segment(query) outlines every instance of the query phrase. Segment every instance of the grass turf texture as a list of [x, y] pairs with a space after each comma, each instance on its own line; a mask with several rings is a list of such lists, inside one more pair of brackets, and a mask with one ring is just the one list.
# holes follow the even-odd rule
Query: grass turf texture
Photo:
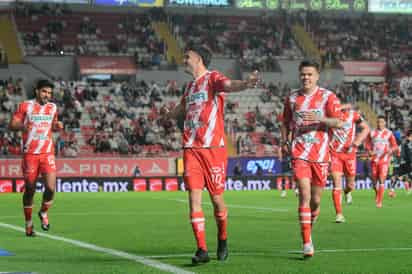
[[[297, 217], [297, 199], [291, 190], [286, 198], [280, 198], [279, 191], [265, 191], [225, 192], [225, 199], [229, 209], [228, 241], [230, 254], [228, 261], [223, 263], [216, 261], [216, 226], [208, 195], [204, 193], [204, 210], [206, 218], [207, 241], [212, 261], [207, 264], [194, 267], [190, 265], [190, 259], [196, 248], [188, 217], [187, 193], [182, 192], [132, 193], [58, 193], [50, 215], [51, 230], [48, 234], [67, 238], [150, 258], [191, 272], [202, 273], [412, 273], [412, 261], [410, 257], [412, 250], [412, 196], [407, 196], [403, 190], [398, 190], [396, 199], [389, 199], [385, 193], [384, 207], [380, 209], [375, 208], [373, 190], [355, 192], [353, 205], [343, 205], [346, 223], [336, 225], [330, 190], [324, 192], [319, 220], [314, 226], [312, 235], [315, 246], [315, 257], [307, 261], [302, 261], [300, 232]], [[0, 248], [12, 252], [14, 256], [0, 257], [0, 271], [15, 272], [19, 271], [45, 273], [165, 273], [160, 270], [134, 261], [75, 246], [71, 244], [43, 237], [28, 238], [21, 232], [0, 226]], [[21, 205], [21, 194], [5, 194], [0, 196], [0, 222], [23, 227], [23, 217]], [[40, 225], [37, 216], [41, 196], [38, 192], [33, 213], [35, 229], [40, 232]]]

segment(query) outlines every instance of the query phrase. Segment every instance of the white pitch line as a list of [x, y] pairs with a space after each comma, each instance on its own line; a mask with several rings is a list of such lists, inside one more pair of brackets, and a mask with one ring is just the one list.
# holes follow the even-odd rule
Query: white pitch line
[[[63, 242], [87, 249], [119, 257], [133, 261], [138, 262], [144, 265], [148, 266], [168, 272], [172, 273], [181, 274], [194, 274], [194, 272], [190, 272], [180, 268], [171, 265], [156, 261], [152, 259], [146, 257], [128, 253], [123, 251], [102, 247], [92, 244], [76, 240], [44, 233], [36, 232], [36, 236], [37, 235], [54, 240]], [[13, 225], [0, 222], [0, 227], [2, 227], [22, 232], [25, 232], [25, 229], [18, 226]]]
[[[315, 252], [326, 253], [337, 253], [356, 252], [371, 252], [390, 251], [411, 251], [412, 247], [395, 247], [391, 248], [390, 247], [386, 248], [361, 248], [355, 249], [357, 248], [339, 249], [324, 249], [316, 250], [315, 248]], [[292, 251], [288, 251], [288, 253], [302, 253], [302, 251], [294, 250]]]
[[[392, 251], [411, 251], [412, 247], [401, 247], [397, 248], [370, 248], [348, 249], [325, 249], [315, 250], [316, 253], [340, 253], [363, 252], [369, 252]], [[294, 250], [286, 251], [278, 250], [280, 251], [268, 252], [229, 252], [230, 256], [266, 256], [264, 257], [271, 256], [277, 256], [281, 253], [296, 254], [300, 254], [303, 252], [300, 250]], [[147, 256], [147, 258], [160, 259], [173, 258], [186, 257], [191, 255], [189, 254], [164, 254], [162, 255], [155, 255]]]
[[[53, 211], [53, 215], [58, 216], [80, 216], [101, 215], [105, 215], [103, 216], [112, 215], [116, 216], [123, 215], [121, 216], [140, 215], [147, 215], [151, 216], [156, 215], [170, 215], [170, 213], [175, 211], [150, 212], [137, 212], [139, 213], [131, 212], [63, 212], [59, 212]], [[17, 214], [19, 215], [0, 216], [0, 220], [3, 219], [7, 219], [22, 218], [21, 214]]]
[[[280, 208], [269, 208], [263, 207], [249, 206], [230, 204], [226, 204], [227, 207], [232, 208], [236, 208], [251, 209], [265, 211], [281, 212], [285, 212], [289, 211], [288, 209]], [[165, 200], [174, 201], [184, 203], [188, 203], [188, 200], [180, 199], [162, 199]], [[202, 205], [212, 206], [212, 204], [207, 202], [203, 202]]]

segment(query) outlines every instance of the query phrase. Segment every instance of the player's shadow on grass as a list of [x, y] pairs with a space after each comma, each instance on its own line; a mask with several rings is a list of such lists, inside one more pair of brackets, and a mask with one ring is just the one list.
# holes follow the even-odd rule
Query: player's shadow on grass
[[310, 261], [307, 259], [303, 259], [305, 258], [297, 256], [291, 257], [292, 256], [288, 257], [289, 260], [296, 261]]

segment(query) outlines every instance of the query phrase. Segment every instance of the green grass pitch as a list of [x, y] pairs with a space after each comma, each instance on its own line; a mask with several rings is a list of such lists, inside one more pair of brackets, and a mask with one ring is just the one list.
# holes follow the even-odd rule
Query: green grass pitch
[[[112, 193], [57, 193], [54, 205], [50, 212], [51, 231], [46, 234], [57, 238], [44, 237], [28, 238], [17, 227], [23, 227], [23, 217], [21, 205], [21, 194], [4, 194], [0, 196], [0, 249], [10, 251], [14, 256], [0, 256], [0, 272], [71, 273], [168, 273], [141, 261], [148, 259], [155, 264], [170, 266], [177, 273], [286, 273], [412, 273], [412, 195], [408, 196], [403, 190], [398, 190], [396, 199], [389, 199], [385, 192], [384, 208], [376, 209], [372, 190], [364, 190], [353, 193], [354, 203], [350, 206], [342, 204], [347, 223], [334, 224], [334, 212], [330, 191], [325, 191], [322, 198], [321, 213], [312, 233], [316, 253], [314, 259], [303, 261], [301, 254], [301, 240], [297, 217], [297, 199], [291, 191], [286, 198], [281, 198], [279, 191], [260, 191], [226, 192], [225, 199], [229, 209], [228, 238], [230, 254], [228, 260], [224, 263], [216, 261], [216, 226], [208, 195], [204, 192], [204, 210], [206, 218], [207, 241], [212, 261], [205, 265], [191, 266], [190, 259], [196, 248], [188, 217], [187, 193], [182, 192]], [[74, 240], [95, 247], [110, 249], [109, 253], [85, 248], [62, 239]], [[37, 215], [41, 194], [37, 192], [34, 213], [35, 230], [41, 232]], [[120, 256], [113, 254], [113, 250], [122, 252]]]

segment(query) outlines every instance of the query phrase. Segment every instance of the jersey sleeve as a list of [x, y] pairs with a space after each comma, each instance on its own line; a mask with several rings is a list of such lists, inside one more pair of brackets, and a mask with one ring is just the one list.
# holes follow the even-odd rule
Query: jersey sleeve
[[225, 92], [225, 90], [224, 85], [226, 81], [230, 81], [230, 79], [221, 73], [216, 71], [214, 72], [212, 72], [211, 77], [209, 81], [210, 81], [212, 85], [212, 89], [216, 95], [217, 92], [218, 93]]
[[330, 118], [341, 118], [341, 105], [339, 100], [335, 94], [333, 93], [331, 93], [328, 97], [326, 105], [326, 116]]
[[20, 103], [17, 108], [13, 115], [12, 119], [14, 120], [23, 121], [24, 121], [26, 113], [26, 107], [24, 103]]
[[56, 124], [58, 121], [58, 116], [57, 111], [56, 111], [53, 118], [52, 125]]
[[392, 133], [389, 139], [389, 141], [391, 148], [391, 150], [398, 150], [398, 146], [396, 140], [396, 139]]
[[356, 111], [354, 112], [353, 121], [354, 123], [359, 124], [363, 122], [364, 122], [364, 118], [357, 112]]

